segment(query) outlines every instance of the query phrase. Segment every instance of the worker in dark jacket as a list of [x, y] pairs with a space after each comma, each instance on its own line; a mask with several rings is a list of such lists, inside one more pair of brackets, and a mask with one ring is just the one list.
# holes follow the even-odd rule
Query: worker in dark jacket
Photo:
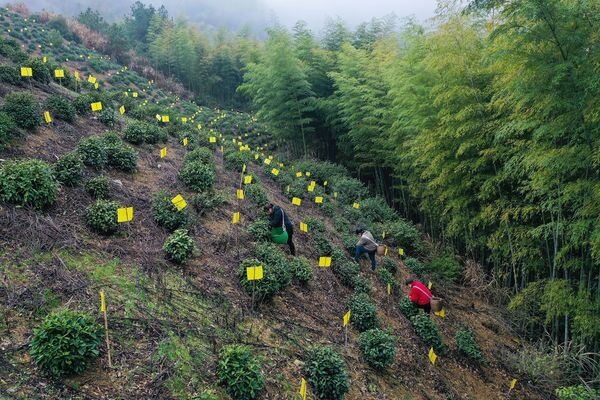
[[270, 227], [273, 228], [282, 227], [282, 217], [285, 228], [288, 234], [288, 239], [287, 243], [289, 246], [292, 256], [296, 256], [295, 246], [293, 242], [293, 224], [289, 218], [287, 213], [284, 212], [281, 207], [269, 203], [264, 207], [265, 213], [266, 211], [270, 218]]
[[404, 282], [410, 289], [409, 298], [412, 303], [418, 308], [423, 309], [428, 315], [431, 311], [431, 300], [433, 296], [428, 288], [422, 283], [418, 281], [414, 281], [413, 279], [409, 279]]
[[356, 244], [355, 253], [355, 261], [358, 262], [362, 254], [367, 253], [370, 259], [371, 263], [371, 268], [374, 272], [376, 268], [376, 260], [375, 256], [378, 244], [376, 243], [372, 234], [362, 226], [358, 226], [354, 232], [360, 237]]

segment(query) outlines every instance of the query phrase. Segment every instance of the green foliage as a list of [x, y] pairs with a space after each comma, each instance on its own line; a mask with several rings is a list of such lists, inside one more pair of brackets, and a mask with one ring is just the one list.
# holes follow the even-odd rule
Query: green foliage
[[331, 267], [334, 274], [343, 285], [350, 288], [354, 288], [354, 278], [358, 275], [360, 268], [359, 264], [350, 260], [346, 259], [340, 260], [334, 259]]
[[385, 223], [374, 225], [374, 228], [372, 232], [376, 237], [383, 237], [383, 232], [386, 232], [385, 239], [386, 243], [391, 246], [403, 248], [407, 254], [411, 255], [420, 253], [423, 249], [423, 244], [421, 239], [421, 235], [414, 225], [398, 217]]
[[419, 309], [410, 301], [409, 297], [405, 296], [402, 296], [399, 303], [399, 308], [403, 315], [408, 319], [410, 319], [415, 316], [419, 314]]
[[99, 136], [91, 136], [82, 139], [78, 144], [77, 149], [83, 160], [84, 164], [98, 169], [104, 167], [108, 162], [108, 156], [106, 147], [104, 142]]
[[376, 328], [361, 333], [359, 340], [359, 346], [363, 355], [364, 360], [372, 367], [380, 371], [384, 370], [393, 362], [396, 353], [395, 346], [397, 339], [394, 335]]
[[17, 130], [17, 126], [11, 115], [4, 112], [0, 112], [0, 151], [15, 138], [18, 134]]
[[153, 144], [165, 141], [166, 139], [166, 134], [163, 129], [155, 125], [155, 124], [142, 121], [131, 121], [125, 128], [123, 131], [123, 139], [132, 144], [139, 144], [146, 143]]
[[293, 276], [300, 284], [305, 285], [311, 280], [313, 279], [313, 270], [309, 261], [305, 257], [299, 256], [293, 259], [290, 263], [290, 268]]
[[0, 171], [0, 200], [20, 206], [31, 206], [36, 209], [44, 209], [54, 204], [58, 191], [58, 183], [55, 178], [52, 167], [43, 161], [33, 159], [31, 160], [7, 161], [1, 164]]
[[101, 326], [95, 322], [91, 315], [64, 310], [49, 315], [44, 320], [41, 326], [35, 329], [31, 344], [31, 356], [38, 365], [55, 377], [61, 377], [67, 375], [83, 373], [90, 362], [99, 355], [99, 348], [102, 336]]
[[113, 201], [102, 200], [98, 200], [86, 209], [86, 224], [94, 231], [103, 235], [108, 235], [116, 232], [118, 228], [117, 215], [117, 209], [120, 207], [119, 204]]
[[486, 362], [484, 356], [476, 342], [474, 334], [469, 328], [464, 327], [458, 330], [455, 335], [455, 339], [457, 348], [459, 352], [463, 354], [467, 357], [480, 363]]
[[556, 389], [555, 392], [559, 400], [592, 400], [600, 398], [600, 389], [596, 389], [587, 387], [583, 385], [577, 385], [575, 386], [561, 387]]
[[35, 99], [31, 94], [24, 92], [8, 93], [4, 99], [4, 106], [2, 107], [2, 111], [9, 115], [14, 121], [19, 128], [34, 131], [40, 125], [41, 119], [41, 112]]
[[326, 232], [325, 225], [321, 219], [314, 217], [309, 217], [304, 220], [304, 221], [309, 227], [309, 229], [311, 232], [323, 234]]
[[389, 206], [383, 198], [379, 197], [370, 197], [372, 198], [367, 198], [360, 201], [360, 209], [359, 209], [362, 219], [370, 224], [373, 223], [387, 223], [392, 222], [398, 218], [396, 212], [391, 208]]
[[46, 99], [45, 103], [45, 107], [50, 113], [53, 118], [59, 119], [68, 122], [73, 122], [76, 117], [76, 111], [72, 104], [70, 100], [60, 95], [51, 95]]
[[211, 190], [215, 180], [215, 174], [212, 166], [196, 161], [192, 162], [185, 162], [178, 175], [179, 179], [191, 190], [199, 192]]
[[241, 172], [244, 164], [248, 165], [252, 162], [252, 157], [246, 152], [240, 152], [236, 150], [232, 150], [225, 152], [224, 156], [225, 165], [232, 170], [239, 171]]
[[405, 266], [411, 271], [419, 277], [421, 277], [428, 272], [428, 269], [425, 264], [415, 258], [409, 257], [404, 260], [404, 262]]
[[[254, 289], [255, 297], [258, 301], [267, 301], [272, 298], [275, 294], [285, 289], [290, 283], [291, 279], [291, 275], [288, 263], [284, 254], [278, 249], [270, 243], [260, 243], [255, 248], [255, 254], [256, 258], [243, 260], [239, 267], [238, 276], [243, 289], [250, 295]], [[246, 268], [251, 267], [258, 266], [263, 265], [263, 279], [254, 281], [248, 281]]]
[[119, 140], [119, 143], [108, 143], [104, 141], [107, 157], [107, 165], [118, 170], [125, 172], [133, 172], [136, 170], [137, 166], [138, 153], [132, 147], [125, 144]]
[[459, 261], [452, 256], [444, 256], [433, 259], [426, 267], [433, 275], [436, 279], [448, 281], [453, 282], [457, 282], [462, 279], [463, 268]]
[[358, 201], [367, 195], [367, 190], [365, 186], [358, 180], [353, 178], [345, 177], [341, 177], [332, 182], [331, 181], [332, 190], [338, 193], [337, 200], [340, 204], [345, 205], [349, 205], [354, 203]]
[[372, 288], [370, 283], [368, 279], [362, 276], [357, 274], [358, 275], [354, 275], [351, 279], [351, 287], [354, 291], [356, 293], [362, 293], [369, 294], [372, 292]]
[[107, 176], [100, 175], [92, 178], [88, 180], [85, 184], [85, 188], [88, 193], [93, 197], [97, 199], [107, 199], [109, 194], [109, 184]]
[[27, 62], [27, 66], [32, 68], [32, 78], [37, 81], [46, 84], [50, 83], [52, 73], [48, 65], [49, 64], [44, 63], [42, 58], [36, 57], [31, 57]]
[[66, 185], [73, 186], [77, 185], [81, 178], [84, 166], [81, 156], [76, 152], [70, 152], [72, 153], [67, 153], [60, 157], [53, 167], [55, 176], [58, 181]]
[[193, 204], [199, 215], [202, 215], [215, 209], [228, 201], [222, 193], [208, 190], [196, 194], [193, 199]]
[[414, 329], [417, 334], [423, 341], [428, 347], [433, 347], [436, 351], [440, 352], [444, 350], [441, 335], [438, 328], [435, 324], [429, 317], [430, 316], [421, 313], [411, 317], [411, 321]]
[[319, 256], [330, 256], [333, 248], [331, 243], [325, 234], [317, 232], [315, 233], [313, 238], [315, 250]]
[[259, 184], [255, 183], [253, 184], [247, 185], [244, 187], [245, 197], [253, 204], [260, 207], [264, 206], [268, 202], [268, 198], [266, 192]]
[[217, 375], [219, 384], [224, 385], [229, 395], [236, 399], [243, 400], [252, 400], [258, 397], [264, 386], [264, 379], [261, 372], [259, 363], [254, 357], [248, 347], [239, 345], [228, 345], [221, 348], [219, 355], [219, 359], [217, 367]]
[[246, 228], [246, 232], [251, 236], [251, 240], [257, 242], [267, 242], [271, 240], [271, 237], [269, 221], [265, 219], [259, 219], [249, 224]]
[[377, 276], [380, 282], [387, 287], [388, 283], [390, 285], [393, 291], [398, 285], [391, 272], [388, 270], [384, 268], [379, 268], [377, 272]]
[[327, 400], [342, 400], [349, 389], [349, 378], [345, 362], [341, 356], [330, 346], [315, 346], [307, 349], [307, 358], [304, 367], [304, 373], [307, 377], [307, 380], [318, 399]]
[[376, 305], [369, 295], [365, 293], [356, 293], [358, 294], [353, 294], [348, 303], [348, 307], [351, 312], [351, 322], [355, 328], [362, 332], [378, 327], [379, 323], [376, 312]]
[[198, 147], [193, 150], [187, 153], [185, 157], [185, 162], [197, 161], [202, 163], [209, 164], [214, 162], [214, 157], [213, 152], [209, 149], [205, 147]]
[[170, 235], [166, 239], [163, 247], [168, 259], [178, 264], [184, 264], [192, 258], [196, 246], [192, 237], [189, 235], [187, 230], [183, 229], [177, 229]]
[[396, 263], [393, 258], [385, 256], [382, 260], [382, 268], [386, 269], [388, 271], [393, 275], [397, 272], [397, 267]]
[[106, 107], [98, 114], [98, 120], [102, 123], [110, 127], [114, 126], [116, 124], [117, 120], [116, 114], [114, 110], [112, 108]]
[[8, 65], [0, 65], [0, 82], [8, 84], [17, 86], [21, 84], [20, 77], [20, 71], [15, 67]]
[[192, 218], [187, 207], [178, 212], [176, 206], [170, 201], [174, 197], [165, 191], [160, 191], [154, 195], [151, 205], [154, 219], [158, 225], [162, 226], [171, 231], [188, 226], [192, 223]]

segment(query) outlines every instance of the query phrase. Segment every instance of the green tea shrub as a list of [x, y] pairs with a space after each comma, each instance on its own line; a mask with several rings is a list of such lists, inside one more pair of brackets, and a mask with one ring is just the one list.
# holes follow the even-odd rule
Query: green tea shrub
[[17, 137], [18, 133], [16, 124], [12, 117], [8, 113], [0, 112], [0, 151], [15, 138]]
[[85, 165], [98, 169], [103, 168], [108, 162], [108, 155], [106, 145], [102, 138], [97, 136], [91, 136], [82, 139], [78, 144], [77, 149]]
[[321, 205], [321, 209], [324, 215], [328, 217], [333, 218], [335, 217], [335, 209], [332, 203], [328, 201], [326, 202], [325, 202]]
[[395, 247], [401, 247], [410, 255], [420, 253], [423, 249], [423, 244], [420, 233], [412, 223], [406, 221], [399, 217], [395, 217], [392, 221], [374, 225], [372, 232], [376, 237], [381, 238], [384, 232], [387, 234], [385, 239], [388, 245]]
[[428, 347], [433, 347], [437, 351], [443, 351], [443, 345], [441, 335], [437, 327], [433, 321], [428, 317], [430, 316], [421, 313], [411, 317], [411, 321], [416, 333], [423, 341]]
[[304, 368], [304, 373], [317, 398], [323, 400], [342, 400], [349, 389], [349, 378], [346, 365], [343, 359], [332, 347], [319, 345], [309, 348], [307, 352], [307, 359]]
[[194, 251], [196, 247], [192, 237], [190, 237], [187, 230], [183, 229], [177, 229], [167, 238], [163, 246], [163, 249], [170, 260], [178, 264], [184, 264], [192, 258]]
[[60, 157], [58, 161], [54, 165], [54, 173], [57, 180], [63, 184], [71, 186], [74, 186], [78, 184], [82, 176], [84, 165], [79, 153], [75, 152], [67, 153]]
[[379, 323], [376, 313], [376, 306], [370, 296], [364, 293], [358, 293], [352, 295], [347, 305], [351, 312], [351, 316], [350, 318], [353, 325], [361, 332], [378, 327]]
[[356, 248], [356, 244], [358, 240], [357, 236], [352, 235], [348, 233], [342, 233], [341, 237], [344, 247], [349, 254], [353, 256], [354, 256]]
[[[251, 259], [244, 259], [240, 265], [238, 272], [238, 277], [243, 288], [248, 294], [252, 294], [254, 289], [254, 294], [257, 301], [261, 302], [270, 300], [274, 295], [283, 290], [289, 285], [291, 278], [286, 259], [284, 257], [278, 261], [253, 258]], [[263, 279], [254, 281], [247, 281], [247, 268], [259, 266], [263, 265]]]
[[[27, 55], [21, 49], [19, 44], [16, 40], [4, 37], [0, 39], [0, 55], [4, 56], [10, 59], [14, 62], [18, 64], [24, 64], [27, 60]], [[5, 26], [10, 26], [7, 21]]]
[[351, 287], [354, 291], [356, 293], [361, 293], [370, 294], [372, 290], [369, 280], [362, 276], [358, 274], [352, 278]]
[[555, 393], [559, 400], [596, 400], [600, 398], [600, 389], [596, 389], [582, 385], [578, 385], [574, 386], [560, 387], [555, 390]]
[[245, 197], [253, 204], [259, 206], [264, 206], [268, 202], [268, 198], [266, 193], [264, 189], [260, 185], [255, 183], [255, 184], [246, 185], [244, 189]]
[[349, 176], [347, 169], [340, 165], [325, 161], [317, 160], [302, 160], [294, 163], [294, 171], [310, 172], [311, 174], [310, 178], [322, 183], [326, 181], [330, 182], [340, 177]]
[[31, 94], [24, 92], [8, 93], [4, 99], [4, 105], [2, 109], [6, 114], [10, 115], [18, 127], [27, 130], [33, 131], [40, 125], [41, 119], [41, 112], [35, 99]]
[[360, 211], [362, 219], [371, 223], [385, 223], [392, 222], [398, 217], [396, 213], [387, 203], [382, 197], [370, 197], [360, 201]]
[[102, 175], [89, 179], [85, 184], [85, 188], [88, 193], [93, 197], [97, 199], [107, 199], [109, 192], [109, 185], [108, 178]]
[[224, 153], [224, 160], [227, 167], [233, 170], [238, 171], [242, 171], [243, 166], [244, 164], [249, 165], [252, 159], [252, 157], [246, 152], [240, 152], [236, 150], [232, 150]]
[[175, 196], [172, 196], [165, 191], [160, 191], [154, 195], [151, 205], [154, 219], [157, 224], [171, 231], [188, 226], [192, 223], [192, 218], [187, 208], [187, 207], [178, 212], [176, 207], [170, 200]]
[[132, 121], [127, 125], [123, 131], [123, 136], [124, 140], [132, 144], [141, 144], [146, 142], [147, 131], [148, 132], [155, 128], [152, 124], [146, 122], [140, 121]]
[[215, 209], [223, 204], [227, 202], [227, 197], [222, 193], [211, 190], [196, 193], [193, 199], [193, 205], [200, 216]]
[[262, 375], [260, 365], [247, 346], [235, 345], [227, 345], [220, 350], [217, 371], [218, 383], [225, 386], [227, 392], [232, 398], [242, 400], [252, 400], [257, 398], [264, 387], [264, 379]]
[[98, 120], [102, 123], [110, 127], [112, 127], [116, 124], [117, 120], [116, 114], [114, 110], [112, 108], [106, 107], [98, 114]]
[[396, 345], [397, 337], [388, 332], [375, 328], [362, 333], [359, 338], [359, 346], [365, 361], [372, 367], [377, 370], [382, 371], [386, 369], [394, 360], [396, 352], [395, 345]]
[[125, 172], [134, 172], [137, 167], [138, 152], [130, 146], [126, 145], [121, 141], [117, 144], [107, 143], [104, 141], [107, 157], [107, 165], [118, 170]]
[[469, 328], [463, 327], [456, 332], [455, 337], [456, 344], [458, 351], [467, 357], [477, 362], [482, 363], [486, 361], [481, 350], [477, 344], [473, 332]]
[[290, 263], [291, 270], [293, 276], [300, 284], [305, 285], [311, 280], [313, 279], [313, 270], [309, 261], [305, 257], [299, 256], [293, 259]]
[[336, 217], [333, 222], [334, 226], [334, 227], [338, 233], [344, 234], [348, 234], [350, 231], [350, 222], [344, 218]]
[[84, 94], [77, 96], [73, 102], [73, 105], [79, 115], [87, 115], [91, 113], [91, 104], [97, 102], [101, 102], [104, 110], [105, 107], [110, 107], [110, 101], [98, 91], [91, 91]]
[[0, 82], [8, 84], [17, 86], [21, 84], [20, 75], [20, 70], [15, 67], [8, 65], [0, 65]]
[[215, 180], [215, 174], [213, 166], [194, 161], [195, 162], [185, 162], [178, 175], [180, 180], [191, 190], [198, 192], [211, 190]]
[[87, 314], [64, 310], [48, 315], [43, 321], [41, 326], [35, 329], [30, 347], [32, 359], [41, 367], [55, 377], [60, 377], [68, 375], [82, 373], [93, 359], [99, 355], [99, 348], [102, 337], [102, 327], [94, 321], [93, 317]]
[[451, 256], [443, 256], [434, 259], [428, 264], [426, 266], [427, 270], [428, 270], [433, 274], [436, 279], [441, 280], [449, 281], [455, 283], [461, 280], [463, 273], [463, 267], [455, 257]]
[[76, 111], [72, 104], [70, 100], [60, 95], [51, 95], [46, 99], [45, 104], [45, 108], [50, 112], [51, 116], [57, 119], [62, 120], [68, 122], [73, 122], [76, 117]]
[[385, 256], [382, 260], [382, 267], [388, 271], [393, 275], [397, 272], [397, 267], [396, 263], [393, 258]]
[[268, 220], [261, 218], [247, 225], [246, 232], [251, 236], [251, 240], [257, 242], [267, 242], [271, 240], [270, 225]]
[[31, 57], [27, 62], [26, 66], [32, 68], [32, 78], [37, 81], [46, 84], [50, 83], [51, 77], [51, 72], [48, 64], [44, 63], [42, 58], [36, 57]]
[[198, 147], [193, 150], [189, 152], [185, 155], [185, 162], [189, 162], [198, 161], [206, 164], [210, 164], [214, 162], [214, 157], [213, 152], [209, 149], [205, 147]]
[[410, 319], [415, 316], [419, 314], [419, 309], [410, 301], [409, 297], [405, 296], [404, 296], [400, 299], [399, 304], [399, 308], [403, 315], [408, 319]]
[[331, 186], [333, 191], [338, 193], [337, 200], [340, 204], [345, 205], [352, 204], [360, 199], [365, 197], [368, 193], [367, 188], [358, 180], [354, 178], [344, 177], [340, 177], [335, 179], [335, 181], [331, 182]]
[[377, 272], [377, 275], [380, 282], [385, 285], [390, 285], [392, 289], [396, 289], [398, 285], [394, 277], [387, 269], [383, 268], [379, 268]]
[[94, 231], [103, 235], [108, 235], [116, 232], [118, 228], [117, 215], [117, 209], [119, 208], [119, 204], [113, 201], [102, 200], [98, 200], [86, 209], [86, 224]]
[[426, 272], [427, 274], [427, 269], [424, 263], [415, 258], [409, 257], [404, 260], [404, 265], [416, 275], [421, 278]]
[[341, 261], [334, 261], [332, 264], [332, 271], [334, 274], [343, 285], [350, 288], [354, 288], [354, 277], [358, 275], [360, 268], [359, 264], [353, 261], [354, 260], [345, 259]]
[[309, 226], [309, 227], [310, 232], [322, 233], [326, 233], [325, 225], [322, 220], [315, 217], [307, 217], [304, 222]]
[[317, 252], [318, 256], [330, 256], [333, 248], [331, 242], [327, 238], [325, 234], [321, 233], [315, 233], [313, 238], [315, 251]]
[[0, 169], [0, 201], [10, 203], [21, 206], [31, 206], [36, 209], [44, 209], [54, 204], [58, 191], [58, 182], [56, 181], [52, 167], [42, 160], [33, 160], [7, 161], [1, 164]]

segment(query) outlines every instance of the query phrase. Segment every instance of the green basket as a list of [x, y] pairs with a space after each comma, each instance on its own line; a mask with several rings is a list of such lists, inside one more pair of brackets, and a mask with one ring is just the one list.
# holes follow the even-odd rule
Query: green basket
[[272, 228], [271, 232], [271, 236], [273, 241], [278, 244], [286, 244], [288, 240], [288, 231], [281, 227], [278, 228]]

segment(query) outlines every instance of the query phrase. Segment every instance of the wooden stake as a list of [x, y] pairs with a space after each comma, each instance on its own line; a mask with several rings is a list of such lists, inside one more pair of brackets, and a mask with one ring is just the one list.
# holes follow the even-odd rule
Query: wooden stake
[[109, 337], [108, 327], [107, 316], [105, 299], [104, 292], [103, 290], [100, 291], [101, 301], [101, 310], [103, 314], [104, 320], [105, 333], [105, 337], [107, 349], [109, 368], [112, 368], [111, 349]]

